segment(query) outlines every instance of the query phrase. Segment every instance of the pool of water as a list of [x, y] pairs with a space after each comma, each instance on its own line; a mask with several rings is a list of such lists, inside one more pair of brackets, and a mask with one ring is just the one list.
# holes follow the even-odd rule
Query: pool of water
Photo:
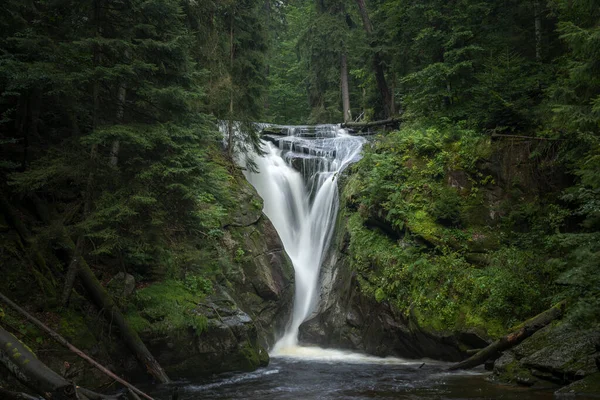
[[[269, 366], [251, 373], [223, 374], [193, 382], [179, 384], [179, 400], [234, 399], [386, 399], [516, 399], [530, 400], [553, 399], [552, 390], [539, 390], [495, 384], [486, 381], [487, 374], [482, 369], [471, 372], [445, 372], [447, 364], [429, 360], [405, 360], [392, 358], [382, 359], [337, 351], [312, 348], [288, 351], [273, 357]], [[164, 387], [161, 391], [153, 393], [158, 398], [167, 399], [172, 388]]]

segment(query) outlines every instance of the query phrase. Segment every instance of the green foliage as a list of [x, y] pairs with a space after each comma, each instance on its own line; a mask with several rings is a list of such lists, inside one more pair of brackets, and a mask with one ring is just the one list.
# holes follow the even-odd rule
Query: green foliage
[[163, 334], [167, 333], [172, 334], [191, 327], [199, 334], [206, 329], [208, 323], [206, 317], [197, 313], [196, 309], [199, 302], [208, 294], [212, 293], [212, 286], [208, 280], [198, 277], [186, 277], [185, 281], [168, 280], [153, 284], [136, 292], [135, 297], [135, 309], [130, 312], [130, 319], [135, 329], [140, 330], [149, 329], [153, 332]]
[[552, 298], [561, 292], [557, 280], [568, 268], [553, 261], [553, 257], [564, 256], [553, 238], [564, 226], [568, 212], [556, 204], [531, 203], [507, 198], [506, 209], [512, 211], [498, 224], [486, 217], [473, 217], [474, 210], [490, 207], [485, 200], [497, 185], [492, 177], [481, 171], [493, 151], [502, 151], [502, 147], [493, 149], [488, 139], [471, 130], [439, 122], [437, 127], [410, 124], [381, 138], [371, 147], [367, 149], [363, 159], [355, 166], [354, 175], [345, 188], [344, 197], [358, 211], [350, 215], [349, 222], [351, 264], [358, 272], [362, 289], [378, 301], [389, 301], [407, 315], [414, 315], [422, 325], [444, 330], [475, 326], [483, 328], [493, 335], [499, 335], [512, 326], [544, 310], [551, 305]]

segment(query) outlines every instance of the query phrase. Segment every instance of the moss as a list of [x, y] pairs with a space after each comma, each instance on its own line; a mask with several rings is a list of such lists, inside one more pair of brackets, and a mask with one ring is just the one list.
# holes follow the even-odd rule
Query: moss
[[498, 375], [499, 380], [509, 383], [514, 383], [530, 385], [536, 382], [538, 380], [531, 373], [527, 368], [522, 367], [520, 363], [516, 360], [505, 366], [503, 371]]
[[172, 280], [156, 283], [138, 291], [135, 295], [135, 303], [136, 309], [129, 311], [128, 316], [132, 319], [134, 329], [139, 331], [146, 330], [156, 333], [176, 332], [188, 328], [192, 328], [199, 332], [206, 328], [206, 318], [195, 313], [196, 306], [206, 295], [207, 286], [187, 284], [183, 282]]
[[98, 342], [90, 330], [85, 317], [73, 310], [68, 310], [61, 315], [59, 332], [75, 346], [84, 349], [89, 349]]
[[257, 349], [249, 342], [247, 341], [240, 345], [240, 352], [242, 356], [242, 369], [250, 371], [255, 370], [261, 364], [259, 355]]

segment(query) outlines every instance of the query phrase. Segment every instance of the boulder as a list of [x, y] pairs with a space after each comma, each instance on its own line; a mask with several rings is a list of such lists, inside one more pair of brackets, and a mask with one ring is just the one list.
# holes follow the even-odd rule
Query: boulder
[[266, 348], [270, 348], [282, 333], [290, 319], [293, 305], [294, 289], [294, 271], [293, 266], [283, 247], [283, 243], [270, 220], [262, 212], [262, 201], [252, 186], [245, 181], [239, 183], [242, 188], [238, 191], [237, 210], [231, 212], [231, 217], [225, 228], [224, 245], [232, 252], [238, 254], [234, 263], [225, 274], [229, 292], [241, 309], [251, 317], [257, 327], [259, 343]]
[[191, 378], [209, 374], [230, 371], [251, 371], [268, 364], [269, 359], [268, 352], [258, 344], [258, 336], [256, 327], [250, 316], [241, 310], [234, 300], [220, 287], [217, 294], [208, 297], [200, 302], [195, 311], [199, 315], [204, 316], [207, 321], [206, 326], [200, 331], [188, 328], [175, 332], [170, 332], [166, 335], [143, 335], [143, 339], [149, 346], [150, 350], [161, 364], [169, 376], [173, 379]]
[[299, 338], [302, 343], [358, 351], [382, 357], [390, 356], [414, 358], [431, 358], [449, 361], [459, 361], [464, 358], [466, 349], [485, 347], [489, 343], [474, 332], [436, 332], [420, 327], [414, 317], [404, 315], [386, 302], [377, 302], [362, 293], [359, 283], [352, 271], [348, 256], [348, 240], [345, 224], [344, 215], [339, 215], [334, 238], [328, 255], [321, 269], [321, 296], [318, 308], [310, 319], [301, 325]]
[[122, 299], [129, 298], [134, 292], [136, 283], [135, 279], [132, 275], [122, 272], [120, 272], [113, 277], [109, 282], [107, 286], [108, 291], [115, 297]]
[[585, 329], [580, 329], [566, 322], [545, 327], [506, 353], [495, 363], [494, 372], [498, 379], [507, 382], [526, 384], [538, 384], [549, 382], [564, 385], [598, 373], [598, 367], [595, 360], [600, 356], [600, 351], [597, 346], [600, 341], [600, 327]]

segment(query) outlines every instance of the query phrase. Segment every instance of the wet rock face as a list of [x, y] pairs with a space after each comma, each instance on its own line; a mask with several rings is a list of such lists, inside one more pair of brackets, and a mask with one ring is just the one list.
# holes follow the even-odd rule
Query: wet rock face
[[167, 336], [142, 338], [149, 344], [150, 349], [172, 379], [190, 378], [211, 373], [230, 371], [251, 371], [268, 364], [269, 359], [267, 350], [258, 344], [258, 335], [256, 327], [250, 316], [238, 308], [234, 300], [223, 289], [217, 294], [209, 297], [200, 303], [196, 310], [197, 314], [206, 317], [208, 323], [200, 332], [190, 328], [180, 332], [169, 332]]
[[228, 291], [241, 309], [251, 317], [257, 328], [259, 342], [266, 348], [270, 348], [285, 329], [292, 312], [294, 292], [294, 271], [291, 261], [285, 252], [280, 237], [271, 222], [262, 212], [262, 201], [252, 186], [244, 181], [238, 196], [238, 210], [232, 213], [231, 221], [226, 225], [224, 246], [237, 255], [235, 262], [225, 276], [232, 288]]
[[347, 246], [348, 240], [342, 215], [336, 227], [336, 236], [321, 271], [321, 293], [320, 306], [311, 319], [301, 325], [299, 338], [302, 343], [359, 351], [378, 356], [392, 356], [412, 358], [431, 358], [450, 361], [459, 361], [464, 358], [466, 349], [486, 347], [488, 343], [476, 334], [471, 332], [453, 333], [443, 333], [426, 331], [415, 324], [412, 318], [407, 318], [385, 303], [379, 303], [362, 295], [360, 287], [351, 270], [347, 256], [348, 252]]
[[[336, 347], [363, 352], [382, 357], [391, 356], [411, 358], [430, 358], [449, 361], [458, 361], [464, 358], [464, 348], [486, 346], [487, 342], [475, 334], [464, 333], [448, 334], [422, 330], [408, 319], [396, 312], [386, 304], [381, 304], [371, 300], [362, 295], [358, 287], [355, 283], [352, 289], [353, 299], [345, 306], [337, 304], [319, 314], [302, 325], [300, 331], [300, 341], [307, 344], [317, 344], [321, 346]], [[470, 346], [466, 343], [478, 343], [478, 346]]]
[[191, 377], [227, 371], [251, 371], [268, 364], [269, 358], [267, 349], [273, 344], [289, 320], [293, 305], [294, 287], [293, 283], [294, 275], [293, 267], [283, 248], [280, 238], [272, 224], [262, 212], [262, 201], [250, 185], [240, 177], [237, 206], [229, 212], [228, 220], [224, 225], [223, 248], [232, 258], [231, 265], [224, 271], [215, 294], [201, 301], [195, 309], [197, 314], [206, 318], [206, 326], [200, 331], [189, 328], [181, 332], [169, 332], [166, 336], [141, 338], [149, 344], [150, 349], [172, 379]]
[[504, 354], [494, 365], [494, 372], [499, 380], [516, 383], [531, 385], [549, 382], [564, 385], [593, 375], [597, 375], [599, 371], [597, 361], [600, 356], [600, 327], [583, 330], [577, 328], [566, 322], [558, 325], [551, 325], [542, 329], [520, 344]]

